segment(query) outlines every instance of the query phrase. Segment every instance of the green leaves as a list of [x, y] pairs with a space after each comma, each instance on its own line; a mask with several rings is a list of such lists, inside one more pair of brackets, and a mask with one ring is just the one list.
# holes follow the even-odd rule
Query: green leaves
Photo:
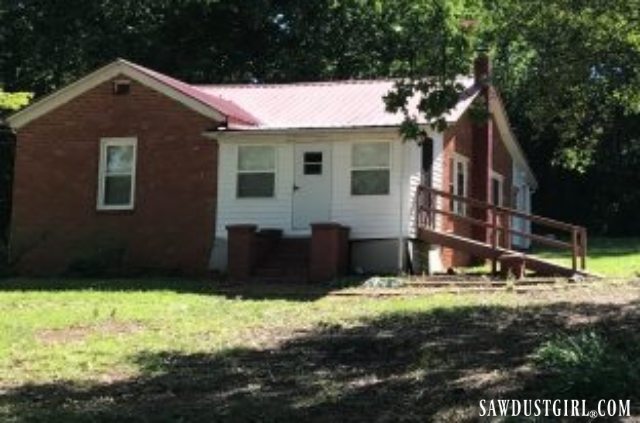
[[553, 161], [557, 165], [582, 172], [596, 164], [598, 145], [607, 142], [616, 130], [612, 125], [617, 114], [638, 113], [640, 104], [639, 72], [640, 68], [640, 29], [637, 24], [640, 3], [617, 0], [613, 1], [588, 0], [579, 2], [565, 0], [535, 1], [526, 2], [512, 1], [501, 2], [495, 9], [497, 17], [495, 31], [488, 35], [495, 45], [496, 61], [495, 66], [497, 83], [507, 98], [507, 105], [512, 116], [530, 122], [531, 132], [520, 132], [521, 138], [533, 150], [538, 150], [542, 142], [554, 143]]
[[25, 106], [29, 103], [34, 94], [26, 92], [8, 93], [5, 92], [0, 89], [0, 110], [7, 110], [14, 111], [19, 109]]

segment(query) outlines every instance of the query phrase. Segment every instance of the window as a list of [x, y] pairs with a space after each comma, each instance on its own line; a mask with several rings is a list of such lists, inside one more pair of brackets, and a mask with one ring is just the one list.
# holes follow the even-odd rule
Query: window
[[99, 172], [98, 209], [107, 210], [124, 210], [133, 209], [134, 203], [137, 138], [106, 138], [101, 140]]
[[[449, 192], [452, 194], [463, 197], [468, 197], [468, 166], [469, 160], [462, 155], [454, 154], [449, 163]], [[451, 200], [450, 205], [451, 211], [457, 214], [466, 215], [467, 208], [465, 203], [461, 201]]]
[[504, 177], [496, 172], [492, 172], [492, 176], [491, 180], [492, 184], [492, 195], [491, 200], [493, 205], [500, 206], [504, 206]]
[[274, 197], [275, 187], [275, 148], [272, 146], [240, 146], [238, 149], [238, 161], [237, 194], [237, 198], [270, 198]]
[[323, 152], [304, 152], [304, 175], [322, 175], [322, 166]]
[[352, 145], [351, 172], [351, 195], [385, 195], [389, 194], [390, 188], [390, 143], [358, 143]]

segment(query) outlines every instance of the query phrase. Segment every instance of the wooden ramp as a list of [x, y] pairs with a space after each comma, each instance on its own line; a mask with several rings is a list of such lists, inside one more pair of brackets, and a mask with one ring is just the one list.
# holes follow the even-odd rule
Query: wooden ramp
[[[417, 193], [418, 204], [417, 215], [418, 238], [426, 243], [448, 247], [454, 250], [464, 252], [478, 258], [492, 260], [495, 272], [498, 264], [504, 277], [510, 273], [519, 278], [523, 277], [526, 269], [542, 276], [559, 276], [566, 277], [579, 276], [593, 278], [599, 277], [586, 271], [586, 260], [587, 240], [586, 229], [582, 227], [544, 217], [524, 213], [520, 211], [453, 194], [428, 187], [420, 186]], [[517, 251], [511, 248], [511, 238], [514, 235], [549, 246], [569, 250], [572, 258], [572, 266], [565, 266], [551, 262], [532, 255]], [[438, 220], [438, 215], [488, 231], [488, 243], [441, 230], [442, 225]], [[542, 227], [569, 234], [570, 243], [513, 229], [510, 224], [513, 218], [523, 219]], [[473, 210], [481, 213], [454, 213], [451, 209], [443, 208], [438, 196], [449, 202], [458, 202], [466, 205], [466, 210]]]
[[525, 268], [532, 271], [541, 276], [549, 276], [570, 277], [577, 275], [584, 277], [594, 277], [596, 276], [582, 270], [574, 270], [570, 267], [547, 261], [531, 255], [501, 247], [494, 248], [489, 244], [468, 238], [449, 233], [445, 233], [423, 228], [419, 230], [418, 236], [422, 240], [431, 244], [439, 245], [468, 253], [476, 257], [489, 260], [495, 260], [503, 267], [510, 266], [510, 262], [516, 261], [520, 260]]

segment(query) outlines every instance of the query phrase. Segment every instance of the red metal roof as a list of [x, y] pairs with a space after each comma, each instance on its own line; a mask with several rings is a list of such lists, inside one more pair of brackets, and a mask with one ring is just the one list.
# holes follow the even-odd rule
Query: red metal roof
[[213, 96], [196, 87], [139, 65], [122, 60], [120, 60], [135, 69], [158, 81], [207, 106], [211, 107], [227, 117], [229, 124], [249, 126], [254, 126], [260, 123], [254, 116], [231, 101], [222, 98], [218, 96]]
[[[122, 61], [137, 70], [196, 100], [226, 116], [229, 129], [245, 130], [370, 127], [399, 126], [405, 117], [400, 113], [388, 113], [382, 98], [394, 88], [395, 81], [390, 79], [374, 80], [358, 80], [281, 84], [205, 85], [191, 85], [157, 72], [130, 62]], [[457, 121], [479, 93], [472, 77], [462, 77], [457, 81], [465, 87], [465, 92], [457, 106], [444, 117], [450, 122]], [[422, 123], [427, 123], [417, 110], [418, 96], [410, 100], [409, 111]]]
[[[260, 124], [251, 128], [239, 127], [235, 129], [282, 129], [305, 128], [330, 128], [399, 126], [405, 117], [400, 113], [388, 113], [382, 98], [394, 88], [395, 80], [356, 80], [311, 83], [231, 85], [207, 85], [196, 87], [209, 95], [231, 101], [249, 112], [259, 120]], [[446, 119], [451, 122], [457, 121], [478, 94], [472, 78], [459, 78], [467, 90], [456, 107], [447, 114]], [[409, 102], [409, 113], [417, 117], [419, 122], [426, 123], [425, 119], [417, 112], [418, 95]]]

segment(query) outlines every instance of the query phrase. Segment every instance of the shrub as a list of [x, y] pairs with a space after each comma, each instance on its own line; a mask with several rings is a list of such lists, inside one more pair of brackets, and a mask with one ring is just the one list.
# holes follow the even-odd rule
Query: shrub
[[567, 335], [559, 336], [543, 344], [535, 353], [535, 362], [543, 369], [549, 372], [552, 380], [547, 385], [549, 393], [565, 397], [590, 399], [603, 398], [640, 398], [640, 349], [636, 339], [618, 338], [594, 331], [586, 331], [575, 335]]

